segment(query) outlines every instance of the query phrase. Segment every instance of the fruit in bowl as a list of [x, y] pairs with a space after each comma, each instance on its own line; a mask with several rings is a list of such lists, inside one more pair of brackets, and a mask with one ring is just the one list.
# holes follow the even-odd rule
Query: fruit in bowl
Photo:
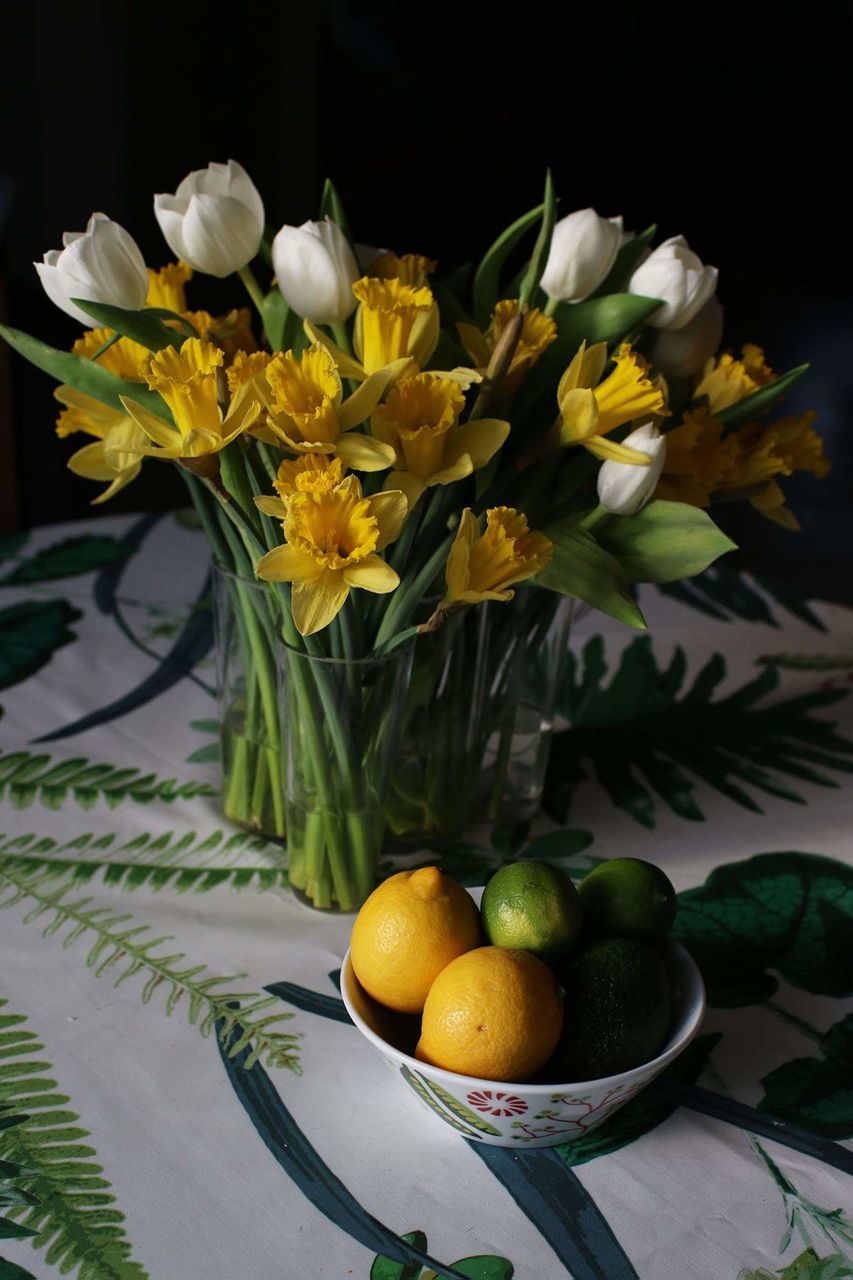
[[[500, 869], [483, 890], [465, 891], [434, 867], [402, 875], [431, 874], [430, 901], [446, 900], [439, 948], [431, 936], [419, 953], [412, 930], [402, 930], [407, 945], [394, 960], [393, 942], [383, 950], [383, 974], [391, 980], [393, 1005], [377, 999], [370, 937], [383, 933], [382, 889], [362, 907], [342, 973], [342, 994], [352, 1020], [426, 1105], [465, 1137], [500, 1145], [552, 1146], [588, 1132], [652, 1080], [685, 1047], [700, 1028], [705, 997], [698, 968], [682, 947], [665, 937], [674, 915], [674, 893], [662, 871], [638, 860], [620, 859], [595, 869], [594, 908], [585, 915], [586, 892], [553, 867], [522, 861]], [[403, 1014], [398, 992], [417, 987], [421, 1010], [411, 997]], [[645, 901], [635, 902], [626, 886], [632, 882], [645, 892]], [[418, 981], [411, 984], [405, 956], [414, 955]], [[466, 898], [471, 908], [462, 908], [455, 889]], [[455, 953], [442, 965], [441, 955]]]

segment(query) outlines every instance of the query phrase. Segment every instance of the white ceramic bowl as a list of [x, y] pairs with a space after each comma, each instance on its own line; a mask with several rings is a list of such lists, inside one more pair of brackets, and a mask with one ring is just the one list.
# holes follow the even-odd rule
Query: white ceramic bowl
[[[451, 1072], [420, 1062], [413, 1055], [420, 1019], [393, 1013], [370, 998], [356, 979], [348, 950], [342, 966], [341, 993], [347, 1010], [356, 1027], [379, 1052], [392, 1070], [406, 1083], [426, 1108], [468, 1139], [505, 1147], [546, 1147], [569, 1142], [593, 1130], [653, 1080], [693, 1040], [701, 1025], [705, 1008], [704, 982], [694, 961], [680, 944], [670, 941], [667, 962], [673, 993], [673, 1028], [665, 1046], [655, 1059], [632, 1070], [591, 1081], [529, 1084], [496, 1082]], [[471, 894], [479, 902], [481, 889]]]

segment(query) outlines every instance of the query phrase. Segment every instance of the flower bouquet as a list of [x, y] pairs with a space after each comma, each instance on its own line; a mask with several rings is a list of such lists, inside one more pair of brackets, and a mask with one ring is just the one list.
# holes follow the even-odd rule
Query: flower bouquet
[[[501, 717], [514, 681], [475, 670], [477, 610], [486, 602], [507, 603], [520, 583], [539, 645], [560, 598], [577, 598], [635, 628], [645, 626], [634, 586], [694, 575], [733, 546], [706, 512], [712, 503], [740, 498], [786, 526], [795, 525], [777, 477], [827, 467], [809, 416], [768, 418], [770, 408], [804, 370], [775, 376], [756, 347], [719, 355], [722, 313], [715, 297], [717, 275], [677, 236], [652, 249], [654, 228], [633, 236], [589, 208], [558, 219], [550, 175], [541, 202], [496, 238], [477, 265], [443, 273], [425, 256], [370, 249], [354, 241], [336, 190], [326, 183], [318, 221], [269, 232], [261, 197], [244, 169], [233, 160], [188, 175], [173, 194], [155, 196], [154, 212], [176, 262], [149, 270], [129, 233], [100, 212], [36, 266], [47, 295], [86, 330], [68, 354], [11, 328], [1, 330], [10, 345], [59, 381], [57, 434], [92, 438], [68, 459], [71, 471], [107, 486], [93, 501], [104, 502], [156, 460], [180, 467], [218, 567], [220, 649], [234, 644], [240, 678], [223, 680], [223, 802], [231, 818], [287, 836], [291, 885], [316, 907], [354, 909], [372, 889], [406, 714], [429, 763], [432, 742], [465, 742], [468, 769], [426, 768], [420, 813], [453, 825], [453, 789], [467, 797], [482, 741], [477, 700]], [[187, 288], [196, 274], [239, 277], [253, 306], [215, 315], [189, 307]]]

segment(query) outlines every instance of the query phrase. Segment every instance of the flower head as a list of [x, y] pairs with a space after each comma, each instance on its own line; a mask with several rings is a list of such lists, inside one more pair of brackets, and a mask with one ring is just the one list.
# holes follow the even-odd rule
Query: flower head
[[558, 221], [554, 227], [550, 250], [540, 286], [549, 297], [562, 302], [577, 302], [587, 297], [597, 289], [611, 270], [622, 240], [622, 216], [609, 219], [599, 216], [593, 208], [574, 211]]
[[614, 359], [614, 368], [606, 378], [600, 380], [607, 361], [607, 347], [602, 342], [587, 349], [584, 341], [563, 375], [558, 388], [558, 401], [560, 413], [560, 439], [563, 444], [582, 445], [598, 457], [628, 463], [649, 462], [648, 455], [630, 447], [604, 438], [614, 429], [639, 417], [666, 414], [664, 393], [660, 384], [648, 377], [648, 364], [626, 344], [621, 345]]
[[468, 507], [463, 511], [456, 537], [450, 551], [446, 567], [446, 602], [472, 604], [487, 600], [510, 600], [514, 594], [508, 587], [537, 575], [549, 562], [552, 555], [552, 543], [544, 534], [530, 531], [525, 516], [512, 508], [499, 507], [487, 510], [485, 532], [480, 533], [477, 519]]
[[40, 280], [51, 301], [70, 316], [85, 325], [91, 324], [91, 317], [72, 302], [74, 298], [117, 306], [129, 310], [138, 310], [143, 306], [148, 288], [148, 277], [143, 257], [135, 241], [125, 229], [102, 213], [93, 213], [84, 232], [64, 232], [62, 250], [50, 250], [43, 255], [43, 262], [34, 264]]
[[345, 468], [340, 458], [317, 453], [309, 453], [292, 460], [287, 458], [280, 463], [274, 484], [275, 488], [282, 500], [286, 500], [297, 493], [308, 492], [324, 493], [334, 488], [344, 480]]
[[[536, 308], [528, 308], [524, 314], [520, 336], [511, 361], [503, 380], [501, 389], [505, 395], [512, 395], [544, 352], [558, 336], [555, 321]], [[458, 323], [457, 328], [463, 345], [480, 373], [485, 373], [496, 345], [507, 326], [518, 314], [519, 304], [517, 299], [505, 299], [498, 302], [486, 334], [468, 323]]]
[[348, 476], [337, 486], [324, 492], [296, 492], [287, 500], [284, 527], [286, 543], [263, 556], [256, 567], [258, 576], [267, 581], [293, 583], [291, 602], [293, 621], [301, 635], [311, 635], [328, 625], [341, 609], [351, 589], [358, 588], [381, 594], [393, 591], [400, 582], [397, 573], [377, 554], [398, 536], [406, 515], [406, 501], [402, 492], [385, 492], [365, 499], [356, 476]]
[[415, 289], [426, 286], [430, 275], [435, 272], [438, 263], [420, 254], [406, 254], [401, 256], [389, 251], [380, 254], [371, 261], [368, 268], [368, 276], [382, 280], [395, 279]]
[[703, 375], [694, 392], [695, 397], [707, 397], [709, 409], [715, 414], [738, 402], [773, 380], [775, 375], [765, 361], [763, 349], [753, 344], [746, 344], [742, 349], [742, 358], [738, 360], [728, 352], [706, 363]]
[[253, 353], [258, 349], [251, 327], [251, 311], [247, 308], [234, 308], [226, 314], [215, 316], [206, 311], [184, 311], [182, 316], [191, 323], [200, 337], [220, 347], [224, 354], [226, 363], [232, 362], [239, 352]]
[[154, 197], [155, 215], [168, 245], [176, 256], [198, 271], [222, 278], [247, 265], [257, 255], [264, 229], [264, 207], [260, 196], [249, 176], [238, 162], [230, 159], [226, 164], [212, 163], [205, 169], [192, 172], [182, 180], [174, 194], [159, 194]]
[[353, 292], [359, 304], [355, 322], [354, 341], [357, 356], [368, 375], [401, 358], [411, 356], [421, 367], [435, 348], [439, 330], [439, 314], [430, 289], [424, 286], [414, 287], [395, 278], [383, 279], [364, 277], [353, 284]]
[[373, 416], [373, 429], [376, 436], [394, 450], [393, 469], [386, 481], [385, 488], [405, 491], [410, 511], [427, 487], [452, 483], [486, 464], [503, 444], [509, 432], [509, 423], [493, 419], [477, 419], [460, 425], [458, 420], [465, 403], [464, 395], [457, 382], [437, 374], [423, 373], [406, 379], [393, 387], [384, 404], [377, 406]]
[[597, 478], [597, 490], [600, 504], [609, 513], [619, 515], [631, 515], [640, 510], [650, 499], [654, 491], [666, 457], [666, 438], [653, 423], [645, 423], [629, 434], [624, 441], [626, 447], [644, 453], [651, 461], [646, 464], [628, 463], [611, 459], [605, 460], [600, 467]]
[[246, 399], [235, 402], [225, 414], [221, 402], [223, 351], [211, 343], [191, 337], [179, 349], [164, 347], [151, 358], [146, 377], [149, 388], [159, 393], [171, 412], [174, 428], [131, 398], [123, 397], [122, 402], [130, 415], [152, 442], [145, 451], [150, 456], [174, 459], [189, 459], [202, 457], [218, 452], [250, 426], [259, 413], [259, 405]]
[[718, 274], [717, 268], [704, 265], [696, 253], [691, 250], [685, 238], [679, 235], [670, 238], [657, 247], [635, 270], [627, 286], [628, 292], [635, 295], [660, 300], [661, 304], [649, 317], [648, 323], [655, 328], [677, 330], [689, 323], [715, 292]]
[[345, 234], [336, 223], [327, 218], [322, 221], [308, 221], [298, 227], [286, 225], [279, 230], [273, 242], [272, 252], [277, 284], [287, 303], [298, 315], [317, 324], [343, 323], [356, 306], [351, 288], [359, 273], [357, 263]]

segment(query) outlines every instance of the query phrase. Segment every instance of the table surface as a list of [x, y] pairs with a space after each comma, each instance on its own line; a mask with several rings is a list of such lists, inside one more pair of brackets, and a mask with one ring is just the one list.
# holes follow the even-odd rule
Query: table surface
[[[738, 1276], [819, 1280], [853, 1275], [853, 1016], [850, 1011], [853, 866], [849, 796], [853, 615], [719, 569], [684, 587], [641, 591], [651, 640], [591, 614], [573, 630], [574, 672], [562, 695], [579, 724], [573, 740], [557, 737], [551, 807], [572, 835], [542, 839], [561, 826], [543, 817], [532, 830], [476, 830], [447, 857], [446, 869], [474, 885], [531, 838], [534, 852], [581, 874], [600, 858], [635, 854], [663, 865], [682, 897], [677, 933], [702, 961], [710, 1004], [700, 1038], [656, 1091], [641, 1095], [592, 1135], [547, 1151], [493, 1149], [469, 1142], [426, 1113], [346, 1019], [335, 984], [352, 919], [311, 913], [288, 894], [277, 847], [228, 828], [217, 810], [216, 713], [205, 541], [182, 515], [110, 518], [40, 529], [0, 544], [0, 942], [0, 1158], [32, 1170], [24, 1177], [0, 1163], [0, 1278], [75, 1276], [163, 1280], [412, 1280], [442, 1273], [484, 1280], [573, 1276], [577, 1280], [735, 1280]], [[13, 1238], [27, 1221], [38, 1235]], [[19, 1112], [31, 1119], [2, 1129]]]

